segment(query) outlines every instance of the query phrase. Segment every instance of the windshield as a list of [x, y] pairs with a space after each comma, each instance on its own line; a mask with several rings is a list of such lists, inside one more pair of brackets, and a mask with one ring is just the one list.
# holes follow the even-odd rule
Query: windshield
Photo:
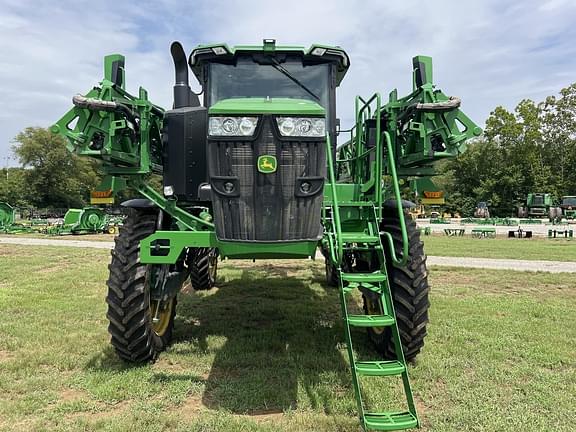
[[240, 57], [235, 65], [215, 63], [210, 63], [209, 91], [208, 89], [210, 106], [223, 99], [257, 97], [308, 99], [318, 103], [329, 111], [329, 68], [329, 64], [321, 64], [306, 66], [298, 59], [290, 60], [280, 63], [280, 68], [274, 64], [258, 64], [250, 57]]
[[576, 197], [564, 197], [562, 201], [562, 204], [568, 206], [576, 206]]

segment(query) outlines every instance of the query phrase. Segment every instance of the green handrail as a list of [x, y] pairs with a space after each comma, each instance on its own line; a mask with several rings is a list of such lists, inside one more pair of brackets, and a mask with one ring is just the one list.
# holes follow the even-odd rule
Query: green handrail
[[379, 93], [376, 93], [376, 126], [376, 134], [377, 140], [376, 144], [375, 171], [375, 191], [377, 214], [377, 219], [379, 223], [382, 219], [382, 206], [383, 202], [382, 183], [382, 164], [383, 152], [381, 140], [381, 117], [380, 113], [381, 109], [381, 97]]
[[329, 135], [327, 135], [326, 140], [329, 178], [331, 185], [332, 209], [333, 222], [332, 224], [334, 228], [336, 236], [335, 241], [336, 256], [331, 255], [338, 267], [341, 263], [343, 255], [342, 235], [341, 233], [340, 216], [337, 197], [336, 186], [336, 182], [333, 163], [332, 149]]
[[396, 255], [393, 239], [390, 233], [384, 232], [383, 233], [387, 240], [394, 265], [402, 267], [406, 265], [408, 259], [409, 249], [408, 238], [401, 197], [394, 159], [392, 146], [390, 136], [388, 132], [384, 131], [383, 136], [385, 137], [388, 153], [388, 159], [390, 172], [392, 176], [392, 181], [395, 197], [398, 204], [397, 207], [398, 215], [400, 222], [403, 246], [402, 251], [402, 259], [399, 260]]

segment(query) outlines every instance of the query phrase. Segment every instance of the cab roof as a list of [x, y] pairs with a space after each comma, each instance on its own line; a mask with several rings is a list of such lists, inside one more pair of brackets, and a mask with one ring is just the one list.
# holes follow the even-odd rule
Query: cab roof
[[230, 47], [224, 43], [220, 43], [201, 45], [194, 48], [189, 58], [189, 64], [193, 72], [201, 83], [203, 80], [203, 65], [214, 61], [223, 60], [232, 60], [236, 57], [242, 54], [267, 53], [268, 54], [290, 54], [300, 56], [307, 62], [313, 63], [323, 63], [334, 62], [336, 65], [336, 82], [338, 86], [344, 77], [350, 65], [349, 57], [343, 49], [337, 46], [324, 45], [320, 44], [313, 44], [308, 48], [301, 46], [276, 46], [276, 41], [273, 39], [264, 39], [262, 45], [239, 45]]

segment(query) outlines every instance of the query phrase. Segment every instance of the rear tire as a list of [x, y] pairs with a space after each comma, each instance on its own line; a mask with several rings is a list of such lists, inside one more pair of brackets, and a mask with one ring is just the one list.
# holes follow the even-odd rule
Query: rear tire
[[190, 250], [189, 266], [190, 268], [190, 280], [193, 290], [208, 290], [214, 287], [217, 275], [218, 251], [214, 248], [195, 248]]
[[325, 258], [325, 266], [326, 282], [329, 287], [339, 287], [340, 283], [340, 279], [338, 271], [336, 267], [331, 263], [329, 259]]
[[[428, 310], [430, 305], [428, 295], [430, 290], [427, 277], [426, 257], [416, 223], [405, 214], [406, 225], [409, 244], [409, 256], [407, 264], [403, 267], [397, 267], [393, 265], [387, 240], [383, 236], [382, 241], [387, 259], [387, 270], [396, 317], [404, 354], [406, 360], [413, 360], [423, 348], [428, 320]], [[396, 256], [401, 258], [402, 252], [402, 237], [400, 223], [396, 209], [384, 209], [384, 218], [381, 227], [393, 236]], [[387, 358], [396, 358], [391, 330], [389, 328], [379, 329], [368, 328], [368, 332], [377, 349]], [[364, 297], [364, 307], [365, 313], [374, 313], [374, 306], [368, 298]]]
[[527, 218], [528, 216], [528, 209], [525, 207], [519, 207], [518, 210], [518, 217], [521, 218]]
[[[176, 307], [176, 298], [171, 299], [164, 304], [150, 299], [150, 281], [155, 273], [162, 269], [160, 265], [148, 265], [140, 263], [139, 242], [156, 231], [157, 211], [131, 209], [115, 241], [115, 247], [112, 252], [112, 260], [109, 266], [108, 293], [106, 300], [108, 307], [109, 332], [111, 336], [111, 343], [119, 357], [129, 362], [140, 363], [156, 359], [159, 353], [164, 350], [171, 341]], [[158, 308], [158, 321], [154, 324], [153, 319]]]

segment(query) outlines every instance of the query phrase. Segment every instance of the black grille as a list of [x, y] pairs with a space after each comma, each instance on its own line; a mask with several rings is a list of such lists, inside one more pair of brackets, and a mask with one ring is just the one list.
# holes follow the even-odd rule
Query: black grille
[[[278, 139], [272, 117], [264, 117], [256, 139], [232, 141], [209, 140], [208, 145], [209, 171], [212, 189], [212, 198], [217, 237], [222, 240], [271, 241], [318, 240], [321, 236], [321, 214], [323, 184], [326, 172], [325, 147], [325, 139], [312, 141], [290, 141]], [[258, 171], [257, 164], [258, 157], [264, 155], [274, 155], [277, 160], [277, 172], [265, 174]], [[234, 187], [230, 191], [230, 182]]]

